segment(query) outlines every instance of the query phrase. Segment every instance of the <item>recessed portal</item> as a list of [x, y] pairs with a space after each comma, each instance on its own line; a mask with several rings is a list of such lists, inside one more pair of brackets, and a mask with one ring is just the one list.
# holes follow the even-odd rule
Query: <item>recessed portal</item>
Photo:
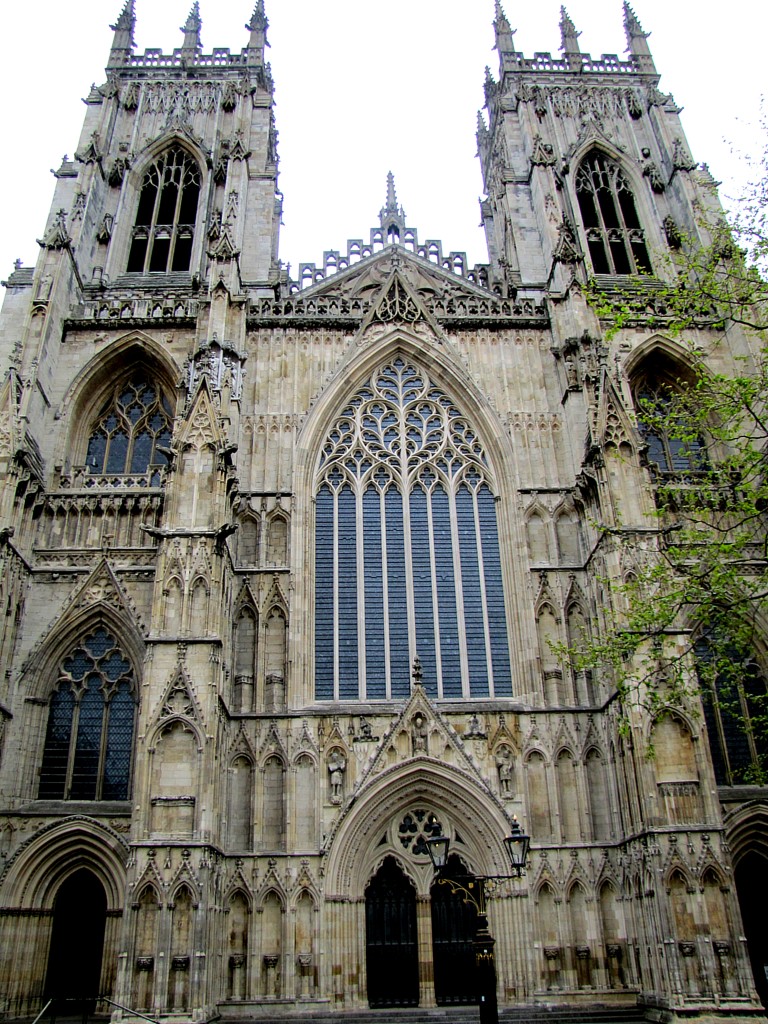
[[419, 1001], [419, 982], [416, 897], [415, 889], [394, 858], [389, 856], [366, 888], [366, 936], [368, 999], [370, 1007], [418, 1006]]
[[107, 904], [104, 888], [96, 876], [88, 869], [80, 869], [63, 882], [55, 898], [51, 941], [46, 979], [46, 999], [54, 999], [53, 1012], [58, 1015], [72, 1016], [93, 1013], [100, 989]]

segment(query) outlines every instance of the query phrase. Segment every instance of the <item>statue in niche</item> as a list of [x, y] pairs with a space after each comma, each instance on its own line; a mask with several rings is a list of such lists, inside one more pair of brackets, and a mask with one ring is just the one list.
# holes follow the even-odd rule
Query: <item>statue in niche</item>
[[496, 759], [496, 764], [498, 772], [501, 793], [503, 797], [511, 797], [513, 794], [513, 763], [512, 754], [508, 746], [501, 746], [497, 752]]
[[428, 753], [428, 732], [426, 722], [422, 714], [417, 713], [413, 719], [412, 730], [412, 741], [413, 757], [420, 753], [424, 754]]
[[342, 802], [344, 777], [347, 765], [346, 760], [340, 750], [334, 750], [329, 759], [328, 764], [328, 768], [330, 775], [331, 798], [331, 803], [338, 805]]

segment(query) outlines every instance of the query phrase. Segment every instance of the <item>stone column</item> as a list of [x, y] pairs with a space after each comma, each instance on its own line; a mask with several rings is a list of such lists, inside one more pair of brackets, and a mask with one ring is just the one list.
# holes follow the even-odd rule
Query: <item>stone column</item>
[[434, 980], [433, 943], [431, 909], [431, 900], [429, 895], [417, 895], [417, 940], [419, 967], [419, 1006], [425, 1008], [432, 1008], [436, 1006]]

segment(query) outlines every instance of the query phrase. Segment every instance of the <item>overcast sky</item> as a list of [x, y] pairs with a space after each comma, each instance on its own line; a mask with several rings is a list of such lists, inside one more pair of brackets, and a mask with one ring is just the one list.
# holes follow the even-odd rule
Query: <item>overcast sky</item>
[[[493, 47], [493, 0], [266, 0], [280, 139], [280, 187], [286, 197], [280, 256], [296, 270], [300, 261], [321, 262], [324, 249], [345, 249], [348, 237], [367, 237], [384, 201], [387, 171], [394, 171], [398, 197], [421, 240], [439, 237], [447, 249], [465, 250], [473, 263], [487, 260], [477, 204], [482, 188], [474, 138], [486, 63], [497, 73], [498, 59]], [[1, 222], [0, 277], [6, 278], [17, 256], [27, 265], [36, 260], [55, 184], [49, 170], [76, 150], [90, 84], [102, 83], [115, 21], [124, 0], [0, 0], [2, 111], [5, 145], [0, 167]], [[662, 86], [684, 107], [683, 122], [695, 160], [708, 163], [726, 196], [737, 191], [745, 173], [743, 153], [759, 150], [762, 138], [759, 123], [768, 34], [768, 4], [756, 1], [637, 0], [634, 7], [650, 39]], [[568, 11], [580, 31], [583, 52], [625, 53], [621, 0], [569, 0]], [[559, 2], [506, 0], [503, 6], [516, 33], [516, 47], [526, 55], [559, 48]], [[137, 0], [136, 50], [177, 48], [191, 0]], [[244, 25], [253, 10], [253, 0], [201, 0], [204, 51], [225, 45], [238, 52], [248, 42]]]

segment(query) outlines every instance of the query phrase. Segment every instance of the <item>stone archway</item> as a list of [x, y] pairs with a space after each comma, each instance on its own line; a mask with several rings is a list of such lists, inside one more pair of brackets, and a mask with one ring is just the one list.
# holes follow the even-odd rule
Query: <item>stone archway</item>
[[107, 907], [107, 897], [103, 886], [97, 877], [87, 868], [81, 868], [66, 878], [59, 888], [54, 900], [52, 929], [46, 974], [45, 997], [53, 1000], [54, 1013], [64, 1016], [93, 1013], [100, 991]]

